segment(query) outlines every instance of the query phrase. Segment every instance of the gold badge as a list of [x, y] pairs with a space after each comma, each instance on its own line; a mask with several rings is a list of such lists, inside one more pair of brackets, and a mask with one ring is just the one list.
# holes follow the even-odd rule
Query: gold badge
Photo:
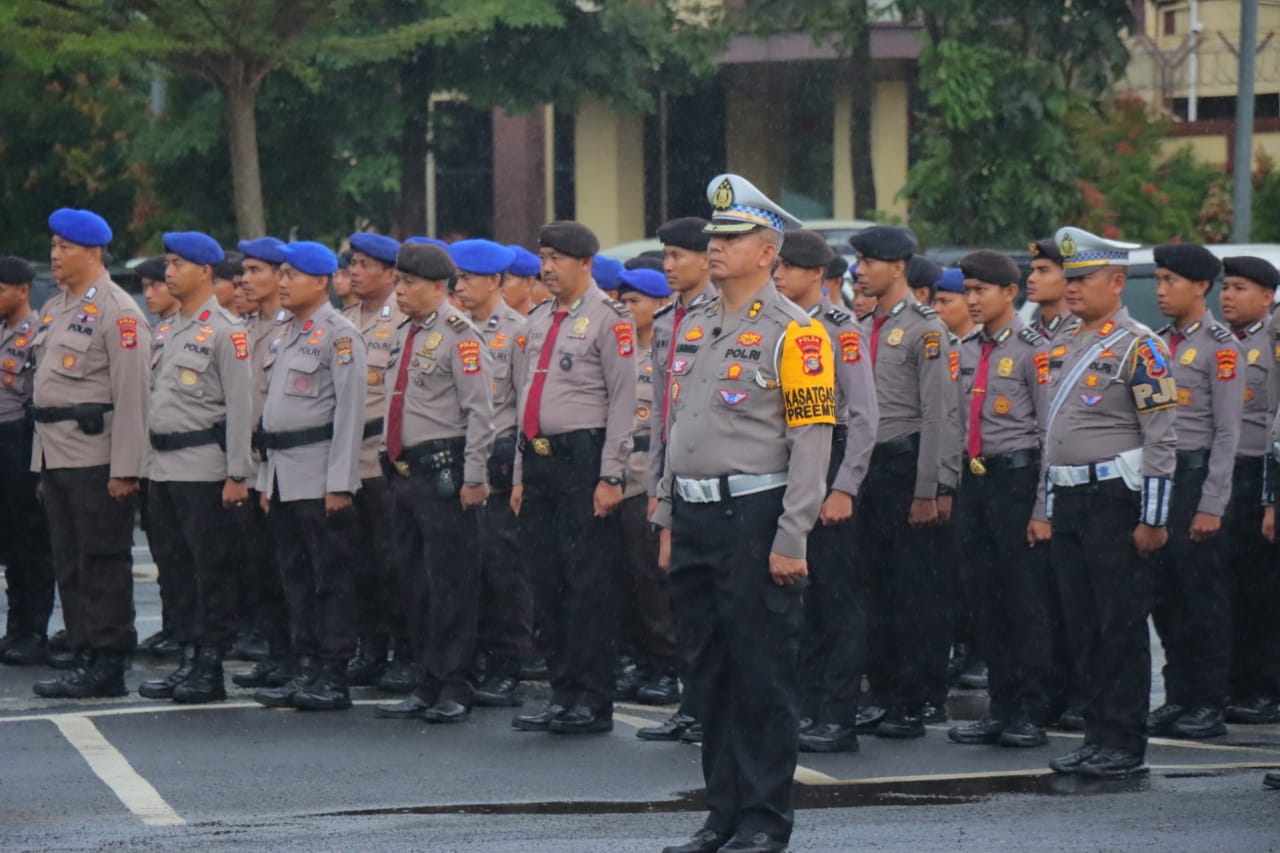
[[892, 330], [887, 339], [887, 344], [891, 346], [896, 346], [900, 344], [904, 336], [904, 331], [900, 327]]
[[1077, 248], [1073, 238], [1068, 233], [1059, 244], [1060, 252], [1064, 258], [1075, 256]]
[[543, 437], [535, 437], [532, 441], [532, 447], [536, 455], [544, 457], [550, 456], [552, 452], [551, 444], [549, 438]]
[[1009, 398], [1005, 396], [997, 396], [993, 402], [993, 411], [999, 415], [1007, 415], [1011, 410], [1011, 402]]
[[437, 349], [443, 341], [443, 335], [439, 332], [433, 332], [429, 334], [424, 343], [424, 350], [431, 351]]
[[1179, 360], [1182, 365], [1187, 366], [1193, 364], [1197, 354], [1197, 350], [1194, 348], [1189, 348], [1180, 356]]
[[590, 324], [590, 319], [584, 316], [576, 319], [573, 325], [573, 332], [580, 335], [586, 333]]
[[1014, 363], [1011, 358], [1004, 358], [999, 362], [998, 369], [998, 376], [1007, 378], [1011, 376], [1013, 371]]
[[1253, 365], [1256, 364], [1260, 356], [1260, 350], [1256, 349], [1250, 349], [1247, 354], [1247, 360], [1249, 365]]
[[1177, 391], [1177, 401], [1179, 406], [1186, 406], [1190, 404], [1192, 399], [1192, 395], [1190, 390], [1186, 388], [1179, 388]]
[[179, 377], [180, 381], [183, 386], [194, 386], [198, 381], [198, 375], [195, 370], [188, 369], [184, 369], [180, 372]]
[[719, 210], [728, 209], [734, 202], [734, 196], [732, 186], [727, 176], [720, 184], [714, 192], [711, 199], [714, 207]]
[[748, 312], [748, 318], [755, 319], [760, 313], [763, 307], [763, 302], [760, 300], [755, 300], [752, 304]]
[[398, 475], [408, 478], [411, 472], [410, 466], [405, 460], [398, 460], [394, 463], [394, 467]]
[[969, 467], [971, 472], [976, 476], [985, 476], [987, 469], [984, 460], [980, 457], [972, 457], [969, 461]]

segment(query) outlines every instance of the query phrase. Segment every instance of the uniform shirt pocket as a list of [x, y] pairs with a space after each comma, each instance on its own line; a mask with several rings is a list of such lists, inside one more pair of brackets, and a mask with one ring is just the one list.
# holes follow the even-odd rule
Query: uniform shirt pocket
[[94, 337], [80, 334], [68, 334], [60, 337], [48, 356], [53, 359], [52, 368], [55, 372], [73, 379], [83, 379], [87, 373], [90, 356], [89, 350]]
[[174, 355], [173, 363], [176, 373], [176, 384], [179, 390], [185, 394], [198, 398], [204, 397], [207, 389], [211, 356], [183, 350]]
[[286, 394], [293, 397], [314, 398], [318, 396], [320, 389], [318, 370], [321, 362], [317, 356], [303, 360], [299, 360], [289, 364], [286, 380]]

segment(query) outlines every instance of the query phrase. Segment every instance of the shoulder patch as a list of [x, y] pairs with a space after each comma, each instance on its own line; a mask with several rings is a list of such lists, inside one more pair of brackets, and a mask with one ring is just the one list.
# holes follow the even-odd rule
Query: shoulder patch
[[616, 312], [619, 316], [628, 317], [630, 316], [629, 311], [624, 304], [611, 298], [606, 297], [604, 302]]
[[936, 311], [931, 307], [920, 303], [916, 302], [911, 305], [917, 313], [924, 317], [932, 319], [938, 316]]
[[1026, 327], [1018, 333], [1018, 338], [1030, 345], [1038, 347], [1048, 346], [1050, 341], [1034, 329], [1030, 327]]
[[1226, 327], [1217, 323], [1210, 325], [1209, 333], [1215, 339], [1220, 342], [1226, 342], [1234, 339], [1234, 334]]
[[845, 312], [837, 308], [833, 308], [826, 312], [825, 316], [834, 323], [838, 325], [844, 325], [848, 323], [853, 319], [851, 314]]

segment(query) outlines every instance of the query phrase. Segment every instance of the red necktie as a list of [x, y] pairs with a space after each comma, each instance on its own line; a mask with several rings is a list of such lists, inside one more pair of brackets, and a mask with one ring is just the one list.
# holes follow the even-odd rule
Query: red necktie
[[666, 385], [664, 389], [662, 408], [663, 442], [667, 439], [666, 429], [668, 422], [670, 398], [671, 374], [671, 366], [674, 360], [677, 344], [677, 335], [680, 323], [687, 310], [683, 304], [679, 304], [675, 310], [672, 334], [666, 364]]
[[386, 446], [388, 458], [393, 462], [397, 461], [403, 450], [402, 432], [404, 393], [407, 386], [408, 369], [413, 353], [413, 343], [419, 328], [416, 324], [411, 324], [401, 351], [400, 362], [387, 416]]
[[890, 315], [884, 315], [874, 318], [870, 349], [870, 355], [872, 367], [874, 368], [876, 359], [880, 334], [882, 326], [888, 321]]
[[990, 356], [996, 345], [994, 341], [983, 342], [982, 351], [975, 375], [974, 385], [970, 401], [969, 423], [966, 450], [970, 458], [979, 458], [982, 450], [981, 423], [981, 415], [987, 389], [986, 387], [989, 370]]
[[1171, 336], [1169, 343], [1170, 355], [1172, 356], [1176, 356], [1178, 346], [1185, 338], [1183, 334], [1175, 331]]
[[540, 414], [541, 398], [547, 375], [549, 364], [560, 326], [567, 316], [568, 311], [556, 311], [553, 316], [553, 320], [542, 348], [530, 387], [523, 420], [523, 431], [527, 438], [531, 440], [538, 435], [540, 427]]

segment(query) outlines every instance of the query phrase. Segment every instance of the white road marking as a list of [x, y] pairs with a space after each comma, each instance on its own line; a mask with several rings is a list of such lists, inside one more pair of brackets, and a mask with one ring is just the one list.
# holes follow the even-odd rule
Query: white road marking
[[134, 770], [125, 757], [102, 734], [90, 719], [82, 715], [68, 715], [49, 718], [73, 747], [77, 750], [100, 780], [109, 787], [126, 808], [149, 826], [179, 826], [187, 824], [159, 794], [149, 782]]

